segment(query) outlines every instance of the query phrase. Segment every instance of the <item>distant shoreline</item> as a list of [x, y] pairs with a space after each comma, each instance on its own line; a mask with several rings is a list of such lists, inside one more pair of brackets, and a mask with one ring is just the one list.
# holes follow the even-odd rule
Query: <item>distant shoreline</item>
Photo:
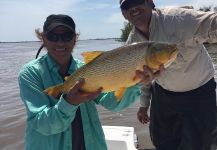
[[[121, 41], [120, 38], [96, 38], [94, 39], [87, 39], [79, 40], [77, 41], [81, 41], [94, 40], [108, 40], [113, 39], [117, 41]], [[42, 42], [40, 41], [15, 41], [13, 42], [0, 42], [1, 43], [23, 43], [36, 42]]]
[[[98, 40], [111, 40], [112, 39], [116, 41], [122, 42], [121, 39], [122, 38], [97, 38], [93, 39], [87, 39], [77, 40], [79, 41], [83, 41]], [[1, 42], [0, 40], [0, 43], [24, 43], [37, 42], [35, 43], [40, 42], [42, 41], [21, 41], [7, 42]], [[217, 46], [217, 43], [205, 43], [204, 44], [206, 47], [209, 46], [207, 47], [212, 46]]]

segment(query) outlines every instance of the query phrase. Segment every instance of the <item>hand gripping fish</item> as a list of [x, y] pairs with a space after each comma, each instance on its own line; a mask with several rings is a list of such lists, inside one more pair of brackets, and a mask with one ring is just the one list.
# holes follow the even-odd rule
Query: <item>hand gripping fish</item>
[[83, 91], [90, 92], [96, 92], [100, 87], [104, 88], [102, 92], [114, 92], [118, 102], [124, 94], [126, 88], [134, 85], [141, 81], [140, 79], [135, 77], [136, 70], [142, 70], [144, 65], [148, 66], [155, 71], [159, 70], [160, 65], [164, 64], [165, 68], [175, 59], [178, 52], [177, 46], [174, 44], [163, 43], [149, 42], [141, 42], [133, 44], [129, 45], [120, 47], [109, 51], [99, 51], [87, 52], [83, 53], [84, 59], [86, 64], [80, 68], [68, 77], [64, 83], [56, 86], [50, 87], [43, 92], [49, 95], [55, 97], [61, 93], [68, 93], [75, 84], [79, 79], [84, 78], [85, 82], [82, 88]]

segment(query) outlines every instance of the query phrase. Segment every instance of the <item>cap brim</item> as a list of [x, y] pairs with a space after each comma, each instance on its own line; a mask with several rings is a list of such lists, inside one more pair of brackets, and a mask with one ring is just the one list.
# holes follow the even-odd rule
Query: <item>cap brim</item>
[[127, 10], [132, 7], [143, 4], [145, 1], [146, 0], [135, 0], [137, 1], [133, 0], [123, 0], [120, 4], [120, 8], [123, 9]]
[[121, 8], [126, 4], [124, 3], [128, 3], [126, 1], [128, 0], [123, 0], [120, 4], [120, 8]]
[[46, 32], [47, 33], [51, 31], [57, 27], [59, 26], [63, 26], [69, 29], [73, 32], [75, 32], [74, 29], [66, 24], [62, 23], [52, 23], [48, 28]]

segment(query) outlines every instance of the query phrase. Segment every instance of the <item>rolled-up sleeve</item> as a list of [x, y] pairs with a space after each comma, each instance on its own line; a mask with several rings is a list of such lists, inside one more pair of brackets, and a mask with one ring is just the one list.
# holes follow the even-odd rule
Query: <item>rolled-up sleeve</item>
[[168, 27], [166, 31], [165, 32], [173, 38], [175, 34], [177, 36], [175, 37], [180, 37], [183, 42], [186, 42], [192, 39], [200, 43], [209, 42], [209, 43], [213, 43], [217, 42], [217, 13], [211, 12], [196, 11], [192, 9], [186, 9], [180, 8], [174, 9], [170, 8], [172, 9], [165, 9], [164, 12], [166, 14], [164, 19], [162, 23], [163, 23], [165, 24], [163, 25]]
[[202, 42], [216, 43], [217, 41], [217, 13], [205, 12], [199, 12], [197, 13], [199, 14], [195, 15], [195, 19], [197, 22], [197, 29], [194, 36], [197, 41]]
[[149, 107], [150, 106], [151, 94], [150, 90], [151, 86], [152, 85], [143, 85], [141, 89], [140, 104], [142, 107]]

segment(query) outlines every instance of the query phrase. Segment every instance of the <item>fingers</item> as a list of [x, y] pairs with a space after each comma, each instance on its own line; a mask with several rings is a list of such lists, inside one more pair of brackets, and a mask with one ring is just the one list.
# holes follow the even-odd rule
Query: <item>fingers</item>
[[97, 91], [93, 92], [85, 92], [79, 91], [81, 92], [81, 96], [86, 99], [89, 100], [95, 99], [102, 91], [103, 89], [101, 86]]
[[146, 124], [150, 121], [148, 115], [146, 114], [139, 114], [141, 115], [137, 115], [137, 118], [139, 121], [140, 122], [143, 124]]
[[65, 99], [70, 103], [74, 105], [77, 105], [81, 103], [90, 101], [90, 100], [94, 99], [101, 93], [103, 89], [101, 88], [100, 87], [97, 91], [93, 92], [86, 92], [82, 91], [82, 86], [84, 85], [85, 81], [84, 79], [80, 79], [80, 80], [76, 82], [76, 83], [70, 90], [67, 94]]
[[140, 122], [143, 124], [144, 124], [143, 121], [141, 114], [138, 113], [137, 116], [137, 118], [139, 121]]
[[140, 107], [137, 113], [137, 119], [143, 124], [145, 124], [149, 122], [150, 120], [150, 119], [147, 113], [148, 109], [149, 108]]
[[141, 77], [145, 77], [144, 76], [147, 78], [149, 79], [147, 80], [152, 80], [153, 78], [153, 71], [147, 66], [143, 66], [143, 71], [140, 71], [139, 73]]
[[136, 77], [141, 79], [141, 82], [139, 83], [145, 84], [149, 84], [155, 79], [159, 77], [165, 69], [164, 66], [165, 65], [161, 65], [158, 71], [154, 72], [153, 71], [152, 69], [145, 65], [144, 67], [143, 65], [143, 71], [139, 70], [136, 70]]
[[81, 80], [78, 80], [74, 86], [74, 87], [71, 88], [70, 92], [74, 93], [80, 90], [83, 85], [84, 85], [85, 81], [84, 79], [79, 79]]
[[143, 71], [145, 75], [149, 76], [150, 79], [153, 79], [153, 73], [152, 69], [149, 68], [149, 67], [145, 65], [144, 67], [143, 65]]
[[137, 120], [138, 118], [139, 122], [143, 124], [142, 119], [141, 117], [137, 115]]
[[164, 73], [165, 67], [164, 69], [164, 65], [160, 65], [160, 66], [159, 70], [154, 73], [153, 76], [154, 79], [159, 77], [162, 73], [163, 71]]
[[151, 81], [152, 83], [152, 81], [154, 77], [153, 75], [154, 75], [152, 71], [149, 67], [145, 66], [144, 65], [143, 70], [144, 71], [136, 70], [136, 77], [141, 79], [140, 83], [145, 84], [149, 84]]

